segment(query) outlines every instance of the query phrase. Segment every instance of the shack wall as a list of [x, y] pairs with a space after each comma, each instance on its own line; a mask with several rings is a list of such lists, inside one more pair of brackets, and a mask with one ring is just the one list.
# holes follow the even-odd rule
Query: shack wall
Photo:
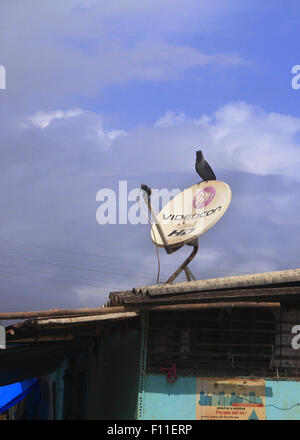
[[[144, 420], [170, 420], [221, 419], [255, 419], [278, 420], [300, 420], [300, 379], [293, 377], [288, 378], [283, 376], [273, 377], [261, 375], [225, 374], [216, 375], [216, 371], [212, 368], [206, 370], [206, 377], [197, 376], [193, 373], [183, 374], [177, 370], [174, 377], [174, 368], [166, 370], [167, 364], [161, 364], [165, 368], [160, 372], [160, 367], [156, 366], [157, 374], [149, 362], [151, 354], [161, 351], [161, 347], [167, 347], [171, 344], [165, 341], [164, 336], [170, 331], [170, 321], [168, 329], [159, 328], [156, 321], [156, 331], [161, 337], [162, 345], [157, 344], [153, 349], [153, 345], [157, 340], [153, 338], [149, 338], [151, 326], [149, 322], [149, 315], [145, 314], [142, 318], [143, 325], [142, 327], [141, 342], [139, 396], [137, 407], [137, 419]], [[289, 326], [286, 330], [285, 343], [290, 346], [291, 331]], [[174, 367], [175, 361], [170, 356], [169, 367]]]
[[[146, 374], [144, 378], [144, 389], [140, 414], [139, 412], [138, 419], [143, 420], [195, 420], [197, 417], [197, 405], [199, 405], [199, 401], [196, 390], [197, 377], [180, 377], [172, 384], [167, 382], [166, 375], [161, 374], [159, 375]], [[292, 380], [265, 380], [265, 419], [270, 420], [300, 420], [300, 382]], [[228, 415], [223, 417], [228, 418]], [[233, 381], [237, 379], [232, 378]]]
[[126, 329], [112, 326], [109, 330], [94, 340], [87, 350], [72, 358], [63, 362], [49, 377], [52, 387], [56, 382], [55, 410], [53, 406], [53, 396], [50, 408], [50, 418], [65, 419], [73, 420], [84, 419], [95, 420], [134, 419], [138, 392], [139, 368], [140, 342], [140, 331], [136, 329]]

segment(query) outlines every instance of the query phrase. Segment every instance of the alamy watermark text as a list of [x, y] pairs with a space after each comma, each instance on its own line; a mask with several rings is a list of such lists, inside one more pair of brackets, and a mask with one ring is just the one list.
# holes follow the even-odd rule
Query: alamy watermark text
[[6, 88], [6, 70], [4, 66], [0, 65], [0, 90], [5, 90]]
[[291, 84], [292, 88], [296, 90], [300, 88], [300, 65], [294, 65], [291, 70], [291, 72], [294, 76], [295, 75], [292, 79]]

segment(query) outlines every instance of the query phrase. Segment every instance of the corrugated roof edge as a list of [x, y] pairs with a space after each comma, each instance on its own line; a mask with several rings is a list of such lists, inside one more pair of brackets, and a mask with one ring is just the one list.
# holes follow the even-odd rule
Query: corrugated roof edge
[[[193, 281], [181, 282], [172, 284], [168, 284], [144, 286], [133, 288], [131, 294], [138, 295], [143, 295], [155, 296], [180, 293], [186, 293], [213, 290], [223, 290], [237, 288], [247, 288], [257, 286], [262, 286], [278, 284], [282, 284], [300, 281], [300, 268], [262, 273], [257, 273], [238, 276], [227, 277]], [[110, 292], [110, 298], [113, 299], [115, 295], [129, 295], [128, 291], [122, 292]]]

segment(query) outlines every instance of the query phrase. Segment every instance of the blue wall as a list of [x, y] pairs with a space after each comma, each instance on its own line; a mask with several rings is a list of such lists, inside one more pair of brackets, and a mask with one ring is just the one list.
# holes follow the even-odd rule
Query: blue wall
[[[63, 414], [64, 392], [64, 382], [63, 378], [65, 371], [69, 365], [69, 361], [64, 359], [55, 371], [49, 374], [48, 378], [50, 385], [49, 411], [49, 419], [53, 420], [54, 418], [57, 420], [63, 420]], [[54, 413], [54, 409], [52, 396], [52, 392], [53, 382], [57, 383], [56, 384], [56, 389], [55, 416]]]
[[[178, 419], [185, 420], [191, 420], [196, 418], [196, 378], [192, 377], [178, 377], [178, 380], [173, 384], [168, 383], [165, 375], [152, 375], [146, 374], [144, 381], [144, 389], [142, 405], [142, 412], [139, 418], [150, 420], [174, 420]], [[265, 406], [266, 419], [281, 420], [281, 419], [296, 420], [300, 420], [300, 382], [280, 380], [266, 380], [265, 385], [266, 389]]]
[[142, 419], [147, 419], [160, 420], [158, 419], [174, 420], [178, 419], [185, 420], [195, 419], [196, 408], [195, 404], [196, 400], [195, 396], [196, 386], [196, 379], [187, 377], [179, 377], [177, 381], [173, 384], [167, 383], [165, 375], [146, 375], [145, 380], [145, 390], [143, 394], [143, 414]]
[[300, 382], [292, 381], [266, 381], [266, 398], [265, 402], [266, 406], [266, 418], [270, 420], [300, 420]]

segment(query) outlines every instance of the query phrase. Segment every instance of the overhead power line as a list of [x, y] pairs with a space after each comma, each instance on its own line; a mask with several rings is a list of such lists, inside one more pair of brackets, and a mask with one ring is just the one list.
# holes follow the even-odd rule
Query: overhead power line
[[[51, 250], [56, 252], [60, 252], [72, 254], [76, 254], [80, 255], [93, 257], [106, 259], [111, 260], [116, 260], [124, 262], [122, 263], [128, 262], [141, 263], [141, 260], [127, 258], [126, 259], [118, 257], [114, 257], [106, 255], [89, 253], [76, 250], [69, 250], [41, 245], [30, 243], [23, 242], [4, 239], [0, 239], [3, 242], [32, 247]], [[243, 274], [244, 272], [228, 269], [219, 269], [221, 268], [214, 269], [202, 266], [197, 270], [204, 271], [209, 271], [213, 272], [217, 271], [229, 274], [237, 273], [235, 274]], [[142, 260], [142, 264], [148, 264], [156, 266], [157, 263], [148, 261], [146, 260]], [[176, 264], [172, 264], [164, 263], [161, 265], [170, 267], [175, 268]]]
[[[35, 262], [39, 264], [49, 265], [59, 267], [84, 271], [93, 272], [103, 273], [108, 274], [122, 276], [126, 276], [132, 278], [132, 275], [136, 275], [136, 273], [123, 273], [98, 269], [93, 269], [83, 268], [79, 266], [73, 266], [62, 264], [47, 261], [39, 259], [33, 258], [25, 258], [17, 256], [5, 254], [0, 253], [0, 257], [2, 256], [6, 258], [13, 259], [15, 259], [23, 261]], [[21, 254], [15, 254], [18, 255], [23, 255]], [[143, 278], [145, 278], [144, 275]], [[147, 278], [150, 279], [150, 277]], [[140, 277], [140, 272], [139, 275]]]

